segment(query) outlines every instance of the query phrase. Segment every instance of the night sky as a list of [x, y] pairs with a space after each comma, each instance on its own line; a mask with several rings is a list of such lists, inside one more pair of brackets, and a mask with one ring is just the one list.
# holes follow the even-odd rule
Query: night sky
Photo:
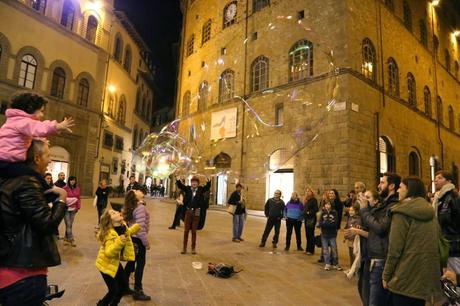
[[178, 49], [177, 52], [173, 50], [173, 44], [179, 42], [181, 27], [182, 17], [179, 4], [179, 0], [115, 0], [115, 8], [125, 12], [151, 50], [154, 64], [156, 68], [155, 80], [160, 92], [155, 93], [156, 97], [154, 106], [156, 110], [163, 106], [172, 106], [174, 102], [175, 92], [175, 86], [177, 63]]

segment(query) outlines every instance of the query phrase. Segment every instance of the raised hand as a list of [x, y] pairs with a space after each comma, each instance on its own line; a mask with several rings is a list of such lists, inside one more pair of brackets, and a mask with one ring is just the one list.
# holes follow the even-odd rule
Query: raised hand
[[72, 127], [76, 124], [74, 124], [74, 120], [71, 116], [70, 118], [65, 117], [64, 120], [57, 124], [57, 130], [60, 131], [66, 131], [70, 133], [74, 132], [69, 128]]

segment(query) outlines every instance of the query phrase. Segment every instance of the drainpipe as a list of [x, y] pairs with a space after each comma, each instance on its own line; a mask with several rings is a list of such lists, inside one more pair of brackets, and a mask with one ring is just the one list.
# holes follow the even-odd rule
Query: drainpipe
[[[245, 38], [246, 42], [244, 48], [244, 67], [243, 90], [243, 98], [246, 98], [247, 82], [247, 65], [248, 43], [248, 24], [249, 0], [246, 0], [245, 19]], [[240, 174], [242, 177], [243, 171], [244, 148], [245, 130], [246, 107], [245, 103], [241, 103], [243, 104], [242, 109], [243, 109], [242, 118], [241, 140], [240, 161]]]

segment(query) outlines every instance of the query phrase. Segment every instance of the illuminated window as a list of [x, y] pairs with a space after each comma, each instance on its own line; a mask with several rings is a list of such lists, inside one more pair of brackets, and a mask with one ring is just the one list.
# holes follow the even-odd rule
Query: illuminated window
[[96, 18], [93, 16], [89, 16], [87, 24], [87, 26], [85, 38], [89, 41], [93, 43], [95, 42], [97, 31], [98, 26], [98, 22]]
[[32, 55], [28, 54], [24, 56], [23, 57], [21, 63], [19, 75], [18, 85], [21, 86], [31, 89], [35, 88], [34, 87], [36, 77], [37, 69], [37, 61]]
[[43, 14], [45, 13], [46, 5], [46, 0], [31, 0], [31, 7], [35, 10]]
[[52, 78], [51, 90], [50, 95], [57, 98], [62, 99], [63, 99], [66, 79], [66, 74], [64, 70], [59, 67], [54, 70]]
[[416, 84], [414, 76], [409, 72], [407, 75], [407, 81], [408, 99], [408, 103], [412, 106], [416, 107], [417, 103], [416, 98]]
[[390, 94], [399, 97], [399, 70], [397, 64], [393, 58], [389, 58], [387, 63], [388, 71], [388, 84], [389, 88], [388, 89]]
[[371, 41], [367, 38], [365, 38], [362, 43], [362, 74], [367, 78], [371, 80], [376, 81], [376, 52], [374, 46]]
[[290, 71], [289, 80], [292, 81], [299, 80], [313, 75], [313, 45], [310, 41], [306, 40], [300, 40], [293, 45], [289, 51], [289, 73]]
[[75, 10], [74, 6], [70, 0], [66, 0], [64, 3], [61, 18], [61, 25], [71, 30], [73, 29], [73, 27], [75, 16]]
[[251, 82], [251, 91], [254, 92], [265, 90], [269, 87], [269, 59], [263, 56], [258, 56], [253, 62], [251, 66], [251, 75], [252, 73]]
[[381, 175], [382, 177], [385, 172], [395, 172], [395, 165], [394, 150], [388, 138], [384, 136], [380, 137], [379, 138], [379, 150], [380, 172], [380, 177]]

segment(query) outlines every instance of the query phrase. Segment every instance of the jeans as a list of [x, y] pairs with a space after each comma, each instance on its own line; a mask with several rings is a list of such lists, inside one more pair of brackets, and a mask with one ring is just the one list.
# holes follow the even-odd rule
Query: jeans
[[297, 248], [300, 249], [301, 247], [301, 231], [302, 221], [297, 220], [288, 218], [286, 221], [286, 230], [287, 228], [286, 237], [286, 249], [289, 249], [290, 247], [292, 232], [293, 226], [295, 231]]
[[99, 224], [100, 219], [103, 213], [107, 206], [107, 202], [104, 201], [100, 202], [98, 201], [96, 205], [98, 214], [98, 220], [97, 224]]
[[240, 239], [241, 237], [244, 226], [244, 214], [235, 215], [237, 214], [233, 215], [233, 239]]
[[369, 270], [370, 264], [370, 260], [366, 259], [361, 259], [361, 265], [359, 270], [358, 271], [358, 290], [362, 303], [363, 306], [369, 306], [369, 284], [370, 274]]
[[130, 261], [125, 265], [126, 282], [128, 285], [130, 274], [135, 270], [135, 281], [134, 290], [143, 290], [142, 281], [145, 264], [146, 249], [141, 240], [136, 237], [132, 237], [133, 242], [135, 250], [135, 261]]
[[388, 294], [388, 290], [383, 288], [382, 279], [382, 275], [385, 263], [385, 260], [379, 260], [374, 262], [373, 267], [371, 261], [370, 274], [370, 279], [369, 284], [370, 282], [369, 295], [369, 306], [383, 306], [387, 305]]
[[274, 218], [270, 218], [270, 216], [267, 220], [266, 226], [263, 235], [262, 234], [261, 244], [265, 245], [267, 239], [273, 227], [275, 227], [275, 233], [273, 237], [272, 244], [277, 244], [279, 239], [279, 235], [281, 222], [281, 218], [276, 217]]
[[74, 211], [67, 211], [65, 214], [64, 219], [66, 227], [65, 236], [66, 239], [69, 240], [74, 240], [72, 230], [73, 224], [77, 210], [72, 210]]
[[310, 226], [305, 225], [306, 241], [307, 241], [306, 248], [306, 252], [308, 252], [312, 254], [314, 254], [315, 248], [315, 243], [314, 239], [315, 235], [314, 236], [315, 230], [315, 228]]
[[389, 297], [389, 306], [425, 306], [425, 301], [420, 299], [410, 297], [390, 292]]
[[124, 270], [120, 263], [115, 277], [115, 278], [101, 272], [101, 274], [108, 288], [108, 292], [97, 304], [98, 306], [107, 305], [107, 306], [118, 305], [122, 297], [124, 291], [127, 285], [126, 283]]
[[190, 229], [192, 232], [192, 250], [194, 250], [196, 246], [196, 236], [197, 236], [196, 232], [197, 230], [200, 217], [199, 215], [196, 215], [196, 210], [187, 209], [185, 214], [184, 227], [183, 247], [183, 251], [187, 249], [188, 237]]
[[11, 285], [0, 290], [0, 304], [4, 306], [36, 306], [41, 305], [45, 299], [47, 292], [47, 275], [38, 275], [23, 279]]
[[323, 235], [321, 235], [322, 249], [323, 254], [324, 258], [324, 262], [327, 264], [337, 265], [338, 263], [338, 253], [337, 248], [336, 237], [326, 237]]

